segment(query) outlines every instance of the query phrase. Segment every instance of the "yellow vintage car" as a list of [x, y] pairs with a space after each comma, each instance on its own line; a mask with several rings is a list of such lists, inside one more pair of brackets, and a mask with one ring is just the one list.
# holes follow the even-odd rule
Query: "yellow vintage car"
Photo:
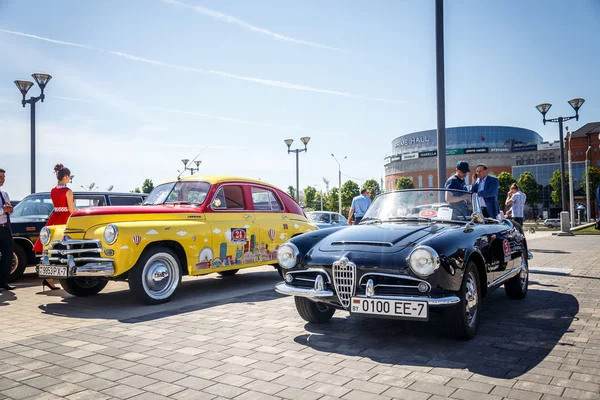
[[66, 225], [44, 227], [39, 235], [44, 247], [41, 262], [37, 267], [39, 277], [59, 278], [64, 290], [75, 296], [87, 296], [99, 293], [110, 280], [127, 280], [131, 291], [140, 302], [150, 304], [166, 303], [173, 297], [184, 275], [203, 275], [216, 272], [224, 276], [234, 275], [240, 268], [248, 268], [270, 264], [277, 268], [277, 248], [292, 237], [318, 229], [307, 220], [301, 208], [289, 195], [275, 187], [260, 181], [237, 177], [196, 175], [165, 183], [156, 187], [141, 206], [117, 206], [87, 208], [72, 213]]

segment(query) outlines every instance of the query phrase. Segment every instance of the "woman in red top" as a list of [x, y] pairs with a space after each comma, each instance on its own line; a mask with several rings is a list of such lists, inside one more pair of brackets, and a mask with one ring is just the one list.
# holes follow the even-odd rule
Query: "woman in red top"
[[[70, 181], [71, 174], [69, 169], [63, 166], [63, 164], [57, 164], [54, 169], [58, 182], [56, 186], [51, 190], [50, 195], [54, 208], [45, 226], [62, 225], [66, 224], [69, 217], [75, 210], [72, 190], [66, 186]], [[60, 289], [55, 286], [53, 279], [44, 279], [41, 285], [49, 287], [52, 290]], [[43, 249], [39, 237], [35, 244], [34, 249], [36, 253], [42, 252]]]

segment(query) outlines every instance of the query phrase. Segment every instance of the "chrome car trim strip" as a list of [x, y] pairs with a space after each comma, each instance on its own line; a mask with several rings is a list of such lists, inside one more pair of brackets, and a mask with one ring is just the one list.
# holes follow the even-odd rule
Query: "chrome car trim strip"
[[79, 245], [92, 244], [96, 244], [99, 248], [101, 244], [100, 240], [92, 239], [83, 239], [79, 240], [69, 239], [68, 240], [60, 241], [55, 241], [51, 242], [51, 246], [53, 247], [58, 244], [61, 245], [67, 246], [68, 245]]
[[329, 290], [317, 291], [313, 289], [299, 288], [287, 285], [285, 282], [281, 282], [275, 286], [275, 290], [279, 293], [288, 295], [311, 298], [316, 298], [333, 297], [334, 293]]
[[418, 278], [417, 278], [407, 275], [403, 275], [384, 273], [365, 273], [361, 278], [361, 282], [366, 277], [372, 275], [389, 277], [401, 279], [412, 280], [419, 282], [423, 282], [427, 283], [428, 282], [422, 279]]
[[[290, 271], [285, 273], [290, 274], [300, 274], [310, 272], [315, 272], [324, 274], [327, 278], [328, 283], [332, 283], [331, 277], [329, 273], [325, 270], [321, 268], [310, 268], [306, 270], [296, 271]], [[295, 278], [298, 279], [300, 278]]]
[[524, 262], [522, 262], [520, 266], [506, 273], [500, 277], [496, 279], [486, 286], [489, 288], [497, 285], [508, 279], [509, 279], [519, 274], [522, 270], [526, 268]]
[[77, 266], [72, 268], [69, 275], [75, 277], [79, 277], [83, 276], [90, 277], [107, 277], [114, 276], [114, 267], [112, 263], [108, 262], [99, 262], [97, 263], [89, 263], [82, 266]]
[[334, 286], [340, 302], [344, 308], [348, 309], [350, 306], [351, 299], [354, 294], [355, 289], [356, 269], [356, 265], [345, 257], [341, 257], [340, 259], [332, 264]]
[[[73, 257], [72, 262], [84, 262], [103, 263], [110, 263], [114, 262], [114, 259], [110, 258], [94, 257], [81, 257], [79, 258], [74, 258]], [[59, 259], [59, 263], [60, 262], [64, 264], [68, 264], [70, 260], [68, 259]], [[52, 260], [52, 258], [49, 259]]]
[[87, 249], [83, 248], [85, 249], [70, 249], [52, 250], [48, 250], [48, 254], [52, 254], [65, 255], [83, 253], [101, 253], [105, 250], [101, 248], [91, 248]]
[[367, 241], [366, 241], [335, 241], [331, 243], [332, 246], [337, 245], [369, 245], [387, 247], [393, 247], [393, 244], [390, 242]]

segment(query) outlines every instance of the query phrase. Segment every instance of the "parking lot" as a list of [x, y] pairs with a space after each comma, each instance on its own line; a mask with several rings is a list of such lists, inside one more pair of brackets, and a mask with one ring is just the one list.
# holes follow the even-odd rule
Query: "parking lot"
[[556, 237], [544, 231], [529, 236], [529, 246], [532, 253], [529, 296], [523, 301], [510, 301], [501, 288], [484, 301], [483, 317], [478, 336], [467, 343], [446, 337], [435, 315], [428, 324], [351, 317], [338, 311], [329, 325], [306, 324], [296, 313], [293, 298], [281, 296], [271, 289], [280, 278], [271, 266], [251, 269], [230, 278], [217, 277], [186, 278], [174, 302], [153, 307], [139, 306], [129, 294], [126, 283], [111, 283], [99, 297], [73, 298], [62, 291], [44, 292], [34, 275], [17, 282], [18, 290], [0, 294], [0, 399], [106, 399], [334, 399], [502, 399], [600, 398], [600, 254], [597, 237]]

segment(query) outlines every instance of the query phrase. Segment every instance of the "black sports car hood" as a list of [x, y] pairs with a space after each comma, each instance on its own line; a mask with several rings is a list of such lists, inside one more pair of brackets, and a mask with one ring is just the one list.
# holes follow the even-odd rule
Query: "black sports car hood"
[[436, 235], [449, 227], [442, 225], [432, 225], [420, 223], [409, 224], [405, 223], [385, 223], [383, 224], [361, 225], [352, 226], [333, 233], [322, 240], [319, 245], [319, 251], [324, 252], [352, 251], [386, 253], [395, 253], [415, 244], [423, 241], [433, 235]]

